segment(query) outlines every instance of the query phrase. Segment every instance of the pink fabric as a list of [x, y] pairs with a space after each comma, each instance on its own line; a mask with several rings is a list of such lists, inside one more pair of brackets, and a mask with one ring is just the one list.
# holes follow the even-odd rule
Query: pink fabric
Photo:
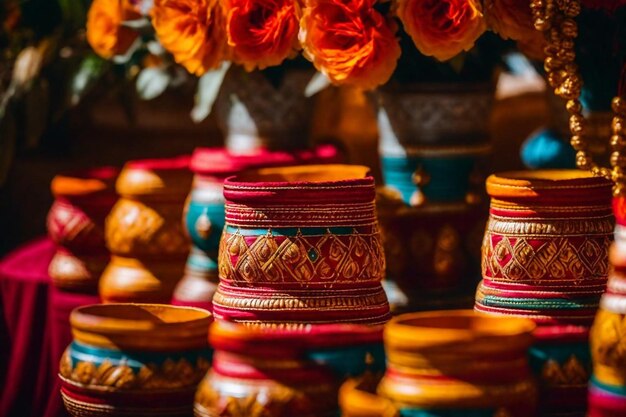
[[190, 161], [191, 157], [187, 155], [179, 156], [178, 157], [157, 159], [148, 159], [131, 161], [126, 164], [125, 169], [152, 170], [160, 171], [179, 170], [184, 170], [189, 168]]
[[600, 389], [594, 386], [591, 386], [588, 393], [589, 407], [588, 417], [626, 417], [626, 398]]
[[55, 251], [53, 243], [47, 239], [42, 239], [20, 248], [5, 258], [0, 265], [0, 290], [5, 328], [0, 345], [6, 346], [8, 352], [2, 352], [2, 366], [5, 370], [1, 388], [0, 409], [0, 416], [29, 416], [38, 417], [44, 415], [47, 403], [51, 397], [51, 389], [54, 380], [51, 376], [52, 359], [49, 354], [50, 344], [50, 329], [47, 322], [48, 296], [49, 278], [47, 274], [48, 265]]
[[604, 291], [606, 284], [606, 280], [601, 279], [597, 280], [589, 280], [572, 288], [571, 280], [551, 280], [542, 282], [543, 285], [534, 285], [515, 283], [508, 281], [500, 281], [484, 278], [481, 291], [486, 294], [499, 295], [507, 297], [527, 297], [544, 299], [559, 298], [574, 299], [584, 297], [592, 297], [601, 295]]
[[174, 297], [171, 301], [171, 304], [175, 306], [191, 307], [200, 308], [205, 310], [212, 311], [212, 302], [210, 301], [193, 301], [181, 300]]
[[42, 238], [20, 247], [0, 262], [0, 315], [2, 319], [0, 325], [0, 416], [39, 417], [54, 417], [66, 415], [59, 393], [59, 386], [57, 382], [58, 365], [61, 355], [71, 338], [68, 319], [69, 313], [73, 307], [87, 303], [97, 302], [97, 297], [63, 293], [52, 289], [47, 271], [49, 263], [55, 252], [55, 246], [49, 238]]
[[341, 206], [351, 204], [360, 204], [370, 203], [375, 199], [374, 179], [370, 176], [363, 178], [349, 180], [326, 182], [262, 182], [252, 179], [248, 181], [243, 176], [234, 176], [226, 179], [224, 183], [224, 196], [229, 204], [229, 209], [241, 205], [254, 208], [258, 205], [265, 205], [277, 207], [282, 207], [287, 205], [298, 206], [306, 210], [305, 216], [310, 216], [309, 212], [311, 205], [331, 204]]
[[200, 175], [224, 177], [237, 174], [241, 170], [261, 167], [340, 162], [342, 157], [337, 148], [331, 145], [322, 145], [310, 150], [283, 151], [259, 150], [255, 154], [246, 155], [232, 155], [224, 148], [197, 148], [193, 153], [190, 165], [191, 170]]

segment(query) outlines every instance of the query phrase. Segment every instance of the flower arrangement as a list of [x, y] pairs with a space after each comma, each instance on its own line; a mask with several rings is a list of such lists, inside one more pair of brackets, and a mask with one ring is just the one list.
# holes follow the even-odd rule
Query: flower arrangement
[[[401, 81], [409, 78], [398, 65], [400, 58], [415, 57], [411, 63], [400, 61], [404, 67], [424, 67], [436, 65], [438, 61], [451, 61], [446, 66], [460, 70], [463, 66], [459, 55], [467, 55], [477, 41], [490, 26], [483, 3], [478, 0], [398, 0], [382, 2], [373, 0], [94, 0], [88, 15], [87, 38], [94, 50], [104, 58], [136, 69], [139, 61], [140, 70], [137, 79], [137, 89], [144, 98], [153, 98], [181, 78], [178, 68], [183, 67], [187, 73], [200, 78], [196, 109], [191, 113], [205, 117], [209, 112], [229, 65], [239, 66], [248, 71], [263, 71], [275, 84], [280, 82], [281, 68], [315, 68], [319, 73], [311, 93], [331, 83], [337, 85], [348, 84], [371, 90], [384, 84], [394, 76]], [[492, 39], [484, 49], [491, 55], [499, 55]], [[520, 30], [506, 37], [521, 39], [527, 34]], [[486, 61], [479, 57], [468, 62]], [[420, 77], [429, 72], [421, 71]]]
[[[139, 90], [148, 91], [147, 98], [157, 95], [177, 79], [172, 65], [178, 64], [195, 76], [208, 78], [202, 85], [209, 90], [199, 95], [207, 109], [199, 114], [207, 115], [227, 68], [232, 64], [243, 67], [246, 71], [263, 70], [291, 65], [302, 67], [312, 64], [325, 81], [317, 84], [353, 85], [366, 89], [373, 89], [393, 79], [401, 82], [466, 79], [469, 71], [489, 80], [505, 46], [515, 42], [531, 56], [542, 57], [545, 43], [542, 33], [535, 29], [529, 0], [94, 0], [88, 16], [87, 38], [96, 52], [104, 58], [126, 63], [134, 54], [152, 57], [152, 62], [158, 62], [157, 68], [143, 68], [137, 80]], [[584, 0], [584, 7], [614, 12], [623, 1]]]

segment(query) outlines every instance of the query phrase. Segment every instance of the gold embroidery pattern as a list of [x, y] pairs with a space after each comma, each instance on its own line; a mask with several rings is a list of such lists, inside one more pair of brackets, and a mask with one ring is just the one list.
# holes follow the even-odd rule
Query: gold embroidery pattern
[[70, 395], [60, 392], [65, 406], [70, 416], [91, 417], [127, 416], [138, 417], [152, 417], [156, 416], [163, 417], [175, 417], [188, 415], [190, 411], [190, 407], [187, 403], [183, 406], [171, 405], [163, 405], [151, 407], [125, 406], [115, 406], [113, 410], [111, 404], [98, 404], [78, 400]]
[[371, 225], [376, 222], [376, 207], [374, 201], [366, 203], [322, 205], [309, 205], [305, 210], [300, 207], [288, 206], [262, 207], [250, 207], [228, 202], [225, 217], [227, 223], [232, 226], [242, 226], [267, 227], [271, 224], [279, 224], [284, 227], [292, 227], [296, 225], [301, 227], [310, 226], [318, 226], [322, 224], [328, 226], [356, 226]]
[[[237, 323], [255, 329], [272, 329], [291, 330], [295, 331], [300, 330], [304, 330], [311, 325], [311, 322], [284, 321], [252, 320], [239, 320], [238, 318]], [[389, 321], [389, 313], [373, 317], [355, 318], [350, 319], [349, 322], [355, 324], [364, 323], [369, 326], [382, 325]], [[347, 324], [347, 319], [340, 319], [338, 320], [330, 320], [316, 321], [315, 324]]]
[[60, 361], [60, 375], [66, 379], [79, 384], [91, 387], [107, 387], [125, 390], [148, 389], [171, 389], [193, 387], [203, 378], [210, 366], [209, 361], [201, 357], [197, 359], [195, 366], [184, 358], [177, 361], [168, 359], [162, 365], [149, 364], [145, 365], [137, 372], [127, 365], [123, 364], [114, 365], [111, 361], [105, 360], [98, 367], [95, 363], [79, 361], [73, 367], [68, 348]]
[[387, 302], [387, 297], [382, 287], [374, 290], [368, 294], [360, 294], [348, 296], [322, 294], [315, 296], [313, 289], [310, 296], [294, 296], [282, 293], [276, 294], [271, 297], [265, 298], [261, 298], [250, 296], [242, 299], [242, 295], [228, 295], [219, 289], [214, 296], [213, 303], [222, 307], [233, 308], [239, 310], [300, 310], [323, 309], [324, 311], [333, 310], [347, 310], [358, 309], [362, 311], [369, 309], [378, 309]]
[[159, 212], [150, 206], [138, 201], [120, 199], [114, 207], [106, 220], [105, 232], [107, 245], [113, 254], [122, 255], [175, 255], [186, 254], [189, 249], [189, 243], [180, 220], [182, 216], [182, 208], [177, 205], [171, 205], [160, 208]]
[[355, 231], [350, 235], [343, 236], [330, 233], [319, 236], [305, 236], [300, 233], [291, 237], [286, 237], [281, 241], [271, 233], [271, 229], [264, 235], [259, 235], [250, 245], [240, 233], [233, 234], [223, 233], [220, 248], [219, 260], [220, 278], [238, 284], [296, 282], [304, 285], [314, 283], [332, 284], [338, 282], [376, 282], [381, 280], [385, 270], [385, 261], [380, 234], [376, 228], [372, 234], [361, 234]]
[[336, 395], [333, 391], [333, 387], [325, 386], [293, 388], [270, 381], [261, 381], [257, 384], [241, 381], [235, 381], [246, 395], [236, 397], [219, 392], [219, 381], [215, 388], [205, 379], [197, 392], [194, 407], [195, 417], [330, 417], [336, 415], [337, 405], [334, 399]]
[[498, 234], [523, 236], [536, 235], [540, 237], [561, 237], [565, 235], [591, 235], [612, 236], [615, 224], [613, 215], [603, 216], [589, 219], [589, 217], [581, 218], [545, 219], [532, 219], [524, 218], [517, 220], [507, 217], [496, 216], [492, 214], [489, 219], [487, 228], [490, 232]]
[[541, 378], [542, 382], [551, 387], [568, 386], [583, 386], [587, 384], [591, 375], [590, 372], [576, 356], [572, 355], [561, 365], [555, 360], [548, 360], [543, 366], [541, 373]]
[[[483, 258], [482, 263], [483, 277], [516, 281], [529, 281], [535, 283], [542, 281], [559, 280], [571, 280], [578, 284], [586, 280], [601, 279], [606, 279], [608, 274], [608, 249], [611, 242], [609, 236], [595, 237], [583, 237], [571, 238], [565, 237], [546, 239], [511, 238], [495, 234], [488, 231], [483, 242]], [[498, 237], [502, 238], [495, 243]]]

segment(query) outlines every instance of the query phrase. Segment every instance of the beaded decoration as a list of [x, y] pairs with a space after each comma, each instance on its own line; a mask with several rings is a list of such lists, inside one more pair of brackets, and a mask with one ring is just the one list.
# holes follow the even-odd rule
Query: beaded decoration
[[611, 154], [610, 161], [612, 168], [600, 167], [593, 159], [586, 138], [587, 122], [584, 115], [580, 97], [583, 81], [576, 63], [575, 40], [578, 35], [578, 26], [575, 19], [580, 13], [582, 8], [580, 0], [532, 0], [530, 5], [533, 15], [535, 28], [545, 34], [548, 44], [544, 49], [545, 55], [544, 68], [548, 76], [548, 82], [556, 95], [566, 100], [566, 109], [570, 115], [569, 124], [571, 135], [571, 145], [576, 151], [576, 162], [579, 169], [590, 170], [595, 176], [602, 176], [614, 182], [613, 196], [626, 196], [626, 155], [621, 154], [626, 148], [626, 100], [618, 95], [612, 102], [612, 109], [615, 114], [612, 121]]

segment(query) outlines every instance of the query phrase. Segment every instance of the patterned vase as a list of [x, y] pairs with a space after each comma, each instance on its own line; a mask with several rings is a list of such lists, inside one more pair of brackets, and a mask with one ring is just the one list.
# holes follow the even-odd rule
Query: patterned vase
[[384, 364], [384, 352], [382, 348], [382, 326], [342, 325], [314, 325], [298, 330], [289, 330], [250, 328], [243, 325], [226, 322], [216, 322], [210, 333], [210, 343], [215, 349], [212, 368], [201, 384], [196, 395], [195, 412], [196, 417], [334, 417], [338, 416], [337, 389], [344, 377], [361, 375], [367, 369], [366, 358], [372, 358], [380, 364]]
[[345, 165], [313, 165], [292, 167], [259, 169], [225, 180], [224, 193], [226, 201], [226, 220], [219, 251], [219, 269], [220, 283], [213, 300], [213, 312], [217, 320], [227, 320], [266, 326], [284, 325], [296, 327], [312, 323], [344, 323], [381, 324], [389, 319], [389, 306], [380, 282], [385, 270], [385, 261], [376, 217], [374, 181], [366, 167]]
[[109, 304], [81, 307], [73, 311], [70, 319], [74, 338], [62, 357], [60, 365], [61, 393], [68, 412], [74, 417], [135, 416], [187, 417], [192, 415], [194, 394], [198, 384], [209, 368], [211, 356], [208, 344], [208, 330], [211, 320], [210, 312], [194, 308], [144, 304]]
[[87, 293], [97, 293], [99, 279], [109, 259], [104, 240], [104, 220], [118, 198], [113, 187], [119, 170], [109, 167], [105, 167], [58, 175], [52, 180], [51, 189], [55, 199], [47, 218], [48, 233], [57, 246], [57, 250], [50, 264], [49, 273], [54, 285], [59, 289]]
[[309, 163], [326, 163], [339, 162], [340, 154], [334, 146], [320, 146], [312, 150], [304, 150], [288, 152], [261, 150], [249, 155], [232, 155], [223, 148], [199, 148], [195, 150], [190, 163], [191, 170], [195, 173], [192, 189], [187, 199], [183, 219], [186, 230], [192, 241], [191, 251], [186, 264], [184, 277], [176, 288], [172, 303], [176, 305], [188, 305], [211, 309], [211, 302], [219, 281], [217, 260], [220, 237], [224, 226], [224, 208], [223, 185], [224, 179], [247, 169], [266, 166], [282, 166]]
[[215, 104], [218, 123], [225, 136], [225, 147], [233, 154], [255, 153], [259, 149], [281, 150], [306, 149], [309, 143], [309, 133], [314, 107], [314, 99], [304, 96], [305, 89], [315, 73], [311, 70], [286, 69], [278, 86], [272, 84], [265, 74], [259, 71], [247, 72], [240, 68], [231, 68], [226, 76]]
[[477, 314], [469, 310], [444, 311], [398, 315], [385, 326], [384, 340], [387, 357], [387, 370], [375, 389], [375, 382], [368, 378], [348, 380], [340, 390], [340, 403], [344, 417], [397, 417], [401, 416], [422, 417], [531, 417], [535, 415], [536, 390], [528, 362], [528, 350], [532, 343], [533, 322], [526, 319], [498, 319]]
[[626, 416], [626, 354], [623, 347], [626, 341], [626, 200], [622, 197], [615, 197], [613, 206], [616, 219], [615, 240], [609, 253], [611, 267], [606, 291], [602, 296], [599, 310], [592, 328], [590, 338], [593, 363], [593, 371], [589, 391], [589, 417], [619, 417]]
[[472, 293], [479, 278], [480, 259], [477, 255], [484, 229], [485, 209], [482, 205], [477, 191], [482, 180], [478, 168], [490, 151], [488, 126], [494, 98], [494, 86], [487, 84], [388, 86], [380, 91], [378, 118], [380, 137], [379, 148], [384, 184], [379, 197], [379, 215], [389, 267], [385, 284], [394, 312], [471, 306]]
[[590, 328], [606, 283], [608, 271], [608, 250], [612, 237], [614, 222], [611, 206], [611, 183], [605, 179], [592, 177], [589, 173], [572, 170], [512, 172], [490, 176], [487, 182], [487, 190], [491, 198], [490, 216], [483, 244], [483, 280], [477, 289], [475, 309], [484, 313], [501, 316], [518, 316], [532, 318], [538, 325], [535, 335], [537, 340], [531, 351], [531, 364], [540, 382], [541, 395], [540, 410], [542, 415], [584, 416], [586, 407], [586, 387], [590, 374], [591, 363], [588, 340]]
[[107, 245], [112, 254], [111, 261], [103, 273], [100, 283], [100, 292], [103, 302], [140, 302], [169, 303], [176, 285], [183, 275], [185, 263], [189, 250], [189, 243], [181, 222], [185, 198], [191, 186], [192, 176], [189, 170], [189, 156], [169, 159], [133, 161], [126, 164], [117, 181], [116, 188], [120, 198], [107, 218], [105, 230]]

